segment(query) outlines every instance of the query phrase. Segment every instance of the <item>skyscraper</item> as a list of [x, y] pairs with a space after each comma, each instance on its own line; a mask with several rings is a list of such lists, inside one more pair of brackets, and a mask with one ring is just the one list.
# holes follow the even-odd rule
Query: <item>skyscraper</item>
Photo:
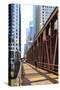
[[9, 71], [11, 71], [14, 67], [15, 69], [15, 63], [17, 60], [16, 55], [17, 57], [17, 53], [15, 52], [21, 52], [21, 19], [20, 6], [19, 4], [9, 4], [8, 9], [8, 15], [9, 13], [8, 17], [9, 15], [8, 21], [9, 19], [8, 24], [9, 22], [8, 27], [9, 25], [8, 34], [8, 43], [9, 57]]
[[34, 27], [35, 33], [34, 37], [36, 37], [36, 36], [39, 32], [43, 26], [50, 15], [54, 9], [56, 7], [50, 6], [43, 6], [35, 5], [33, 6], [33, 10], [34, 14], [33, 12], [34, 20]]
[[29, 26], [27, 30], [26, 28], [26, 42], [25, 47], [26, 47], [28, 48], [24, 49], [26, 53], [32, 45], [33, 41], [34, 32], [33, 21], [33, 20], [29, 22]]
[[40, 18], [41, 16], [40, 21], [40, 28], [42, 28], [48, 18], [54, 9], [56, 7], [50, 6], [40, 6]]

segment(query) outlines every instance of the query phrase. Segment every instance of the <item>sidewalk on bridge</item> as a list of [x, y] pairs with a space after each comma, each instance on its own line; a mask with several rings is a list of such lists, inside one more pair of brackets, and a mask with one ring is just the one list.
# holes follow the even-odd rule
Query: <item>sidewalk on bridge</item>
[[38, 85], [51, 84], [58, 83], [58, 76], [52, 73], [49, 73], [48, 71], [37, 68], [34, 66], [28, 63], [24, 63], [26, 64], [23, 64], [24, 71], [23, 84], [24, 85]]

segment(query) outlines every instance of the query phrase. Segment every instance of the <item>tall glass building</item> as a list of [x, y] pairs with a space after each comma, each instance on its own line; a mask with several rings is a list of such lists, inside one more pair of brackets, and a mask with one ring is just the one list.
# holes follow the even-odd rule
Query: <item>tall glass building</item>
[[8, 28], [9, 26], [8, 33], [8, 46], [9, 58], [8, 56], [9, 60], [9, 72], [15, 69], [15, 64], [17, 61], [17, 52], [19, 52], [20, 54], [19, 55], [21, 56], [21, 16], [20, 5], [18, 4], [9, 4], [8, 7]]
[[33, 10], [34, 14], [33, 12], [34, 20], [34, 29], [35, 33], [34, 37], [37, 35], [43, 26], [50, 15], [54, 9], [56, 7], [51, 6], [47, 6], [41, 5], [43, 6], [38, 5], [34, 5], [33, 8]]
[[50, 6], [41, 6], [40, 9], [40, 18], [41, 16], [40, 21], [40, 27], [42, 28], [48, 18], [54, 9], [56, 7]]

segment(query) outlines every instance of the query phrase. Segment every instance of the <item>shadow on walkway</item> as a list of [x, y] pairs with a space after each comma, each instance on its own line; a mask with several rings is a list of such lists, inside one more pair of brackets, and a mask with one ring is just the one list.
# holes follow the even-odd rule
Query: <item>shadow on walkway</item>
[[29, 81], [27, 77], [24, 77], [23, 82], [22, 86], [23, 85], [31, 85], [30, 79]]
[[55, 78], [53, 78], [49, 77], [46, 73], [41, 72], [36, 68], [35, 68], [31, 65], [29, 64], [30, 67], [36, 71], [41, 75], [47, 78], [47, 80], [51, 81], [53, 83], [58, 83], [57, 79], [56, 81]]
[[[58, 78], [56, 77], [49, 77], [51, 76], [47, 75], [51, 73], [47, 71], [48, 72], [45, 72], [46, 70], [42, 72], [42, 71], [39, 70], [41, 69], [34, 67], [36, 66], [32, 66], [32, 65], [27, 63], [30, 68], [31, 66], [31, 70], [32, 68], [35, 72], [36, 70], [36, 72], [29, 73], [29, 69], [27, 67], [26, 69], [28, 73], [27, 72], [27, 75], [25, 71], [23, 66], [23, 81], [22, 85], [32, 85], [32, 83], [37, 83], [41, 81], [45, 81], [44, 82], [48, 80], [52, 83], [50, 84], [55, 84], [59, 82], [56, 80], [54, 80]], [[42, 77], [46, 77], [40, 80], [34, 80], [30, 81], [29, 78], [30, 77], [34, 78], [38, 75], [37, 74], [41, 75]], [[52, 75], [54, 75], [53, 72]], [[43, 70], [42, 68], [41, 70]], [[28, 76], [28, 77], [27, 78], [27, 76]], [[48, 84], [48, 83], [47, 82], [47, 84]]]
[[30, 80], [26, 77], [24, 69], [24, 66], [23, 69], [23, 73], [22, 78], [23, 80], [22, 85], [31, 85], [31, 84]]

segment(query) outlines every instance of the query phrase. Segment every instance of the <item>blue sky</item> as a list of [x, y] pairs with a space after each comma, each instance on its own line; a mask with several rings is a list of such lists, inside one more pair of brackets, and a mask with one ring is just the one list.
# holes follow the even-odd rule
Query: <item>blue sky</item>
[[26, 42], [26, 30], [29, 26], [29, 21], [31, 21], [33, 17], [32, 18], [33, 12], [32, 14], [33, 6], [31, 5], [21, 5], [21, 37], [22, 35], [21, 40], [21, 47], [22, 55], [23, 57], [24, 49], [24, 45]]

